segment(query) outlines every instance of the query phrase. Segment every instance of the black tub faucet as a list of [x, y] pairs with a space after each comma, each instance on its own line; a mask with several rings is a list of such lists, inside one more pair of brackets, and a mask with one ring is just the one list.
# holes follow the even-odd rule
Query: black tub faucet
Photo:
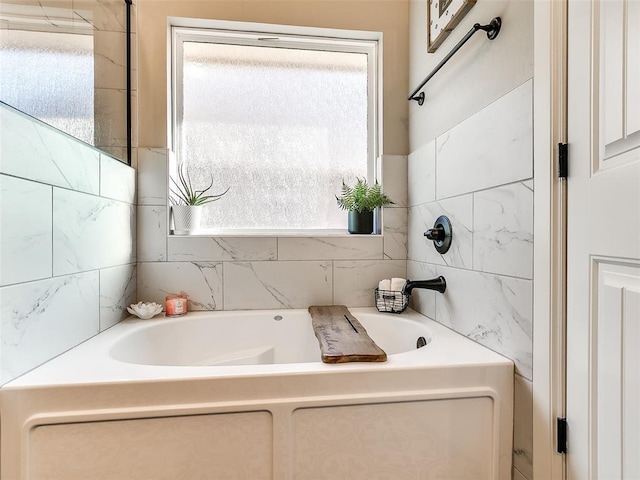
[[436, 277], [438, 278], [427, 280], [407, 281], [404, 286], [402, 292], [404, 294], [410, 295], [412, 290], [415, 288], [420, 288], [434, 290], [440, 293], [445, 293], [446, 289], [446, 279], [442, 276]]

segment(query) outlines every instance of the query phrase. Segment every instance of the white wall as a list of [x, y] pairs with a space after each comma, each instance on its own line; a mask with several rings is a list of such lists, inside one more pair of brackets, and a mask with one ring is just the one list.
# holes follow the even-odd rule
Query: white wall
[[134, 301], [136, 293], [135, 238], [135, 171], [109, 156], [5, 105], [0, 103], [0, 223], [0, 384], [7, 382], [111, 326], [127, 316], [126, 306]]
[[[426, 99], [423, 106], [410, 102], [410, 150], [408, 168], [408, 278], [421, 279], [442, 275], [447, 279], [448, 289], [444, 295], [426, 291], [414, 292], [412, 304], [415, 309], [513, 360], [516, 366], [515, 395], [514, 468], [517, 474], [532, 480], [532, 423], [533, 249], [533, 1], [478, 1], [434, 54], [426, 53], [426, 2], [410, 1], [410, 90], [418, 84], [476, 22], [485, 24], [498, 15], [504, 24], [496, 40], [489, 41], [483, 32], [477, 32], [424, 88]], [[422, 235], [443, 213], [451, 218], [454, 237], [451, 251], [441, 256]]]

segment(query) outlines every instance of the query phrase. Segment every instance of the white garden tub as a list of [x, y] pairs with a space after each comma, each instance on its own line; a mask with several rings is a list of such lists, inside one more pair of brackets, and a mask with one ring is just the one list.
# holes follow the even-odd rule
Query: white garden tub
[[[189, 479], [306, 480], [337, 479], [511, 479], [513, 365], [509, 360], [416, 313], [381, 314], [372, 309], [355, 308], [351, 311], [388, 355], [387, 363], [322, 364], [307, 310], [190, 313], [177, 319], [127, 320], [0, 388], [1, 467], [2, 479]], [[428, 344], [416, 350], [417, 338], [424, 337]]]

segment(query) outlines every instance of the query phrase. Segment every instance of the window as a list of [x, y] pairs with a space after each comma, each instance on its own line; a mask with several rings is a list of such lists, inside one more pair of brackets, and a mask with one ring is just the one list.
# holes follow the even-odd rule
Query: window
[[335, 194], [339, 193], [342, 180], [353, 182], [357, 176], [373, 179], [375, 159], [377, 155], [376, 113], [377, 95], [377, 40], [371, 40], [323, 37], [289, 33], [251, 32], [173, 27], [173, 108], [172, 149], [178, 162], [184, 163], [196, 185], [205, 187], [211, 174], [214, 180], [214, 194], [230, 187], [229, 192], [219, 201], [204, 207], [203, 226], [216, 230], [345, 230], [347, 214], [336, 207]]
[[0, 30], [0, 100], [85, 142], [94, 145], [94, 43], [93, 35], [11, 29]]

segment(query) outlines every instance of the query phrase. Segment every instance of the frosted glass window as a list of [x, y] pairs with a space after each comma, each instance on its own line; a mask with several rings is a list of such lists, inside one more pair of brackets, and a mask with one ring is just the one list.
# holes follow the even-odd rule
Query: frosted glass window
[[347, 213], [337, 208], [335, 197], [339, 192], [343, 180], [354, 181], [356, 176], [366, 178], [369, 164], [368, 99], [368, 54], [343, 52], [185, 41], [182, 45], [182, 110], [178, 112], [177, 160], [184, 162], [198, 186], [206, 184], [211, 171], [217, 193], [230, 186], [229, 194], [204, 209], [204, 227], [215, 229], [346, 229]]
[[93, 35], [48, 32], [13, 30], [0, 30], [0, 100], [61, 130], [89, 144], [94, 144], [94, 76]]

